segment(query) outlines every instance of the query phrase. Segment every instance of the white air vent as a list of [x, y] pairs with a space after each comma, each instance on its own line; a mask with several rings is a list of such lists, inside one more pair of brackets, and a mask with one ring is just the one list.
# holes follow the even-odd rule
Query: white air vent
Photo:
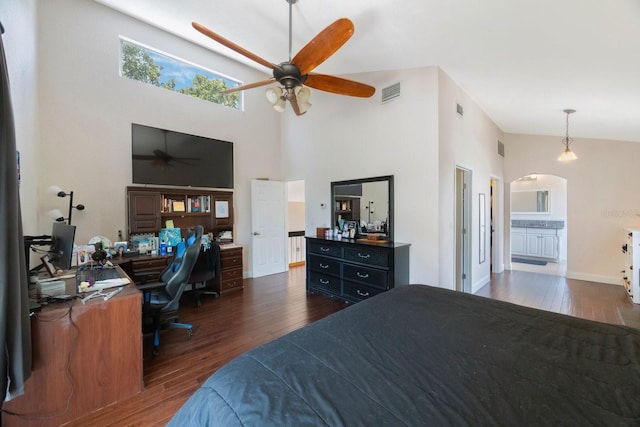
[[498, 154], [502, 156], [503, 157], [505, 156], [504, 151], [504, 143], [498, 141]]
[[382, 101], [383, 103], [391, 100], [396, 98], [400, 96], [400, 83], [396, 83], [396, 84], [390, 86], [382, 89]]
[[456, 104], [456, 110], [459, 115], [462, 116], [464, 115], [463, 107], [459, 104]]

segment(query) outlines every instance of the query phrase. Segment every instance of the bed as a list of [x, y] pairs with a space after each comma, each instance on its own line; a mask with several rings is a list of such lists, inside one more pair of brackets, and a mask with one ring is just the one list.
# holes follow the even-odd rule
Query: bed
[[640, 425], [640, 330], [585, 320], [508, 303], [423, 285], [401, 286], [359, 303], [239, 356], [215, 372], [187, 401], [170, 422], [170, 426], [200, 425], [221, 426], [378, 425], [576, 425]]

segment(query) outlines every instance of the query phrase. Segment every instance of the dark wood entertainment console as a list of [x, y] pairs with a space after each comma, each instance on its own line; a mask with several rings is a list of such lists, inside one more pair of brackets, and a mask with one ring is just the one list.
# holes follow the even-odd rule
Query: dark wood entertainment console
[[336, 239], [313, 237], [307, 237], [306, 251], [307, 285], [307, 291], [313, 293], [317, 292], [343, 299], [348, 302], [357, 302], [386, 291], [396, 286], [409, 285], [409, 244], [389, 242], [379, 243], [353, 239]]

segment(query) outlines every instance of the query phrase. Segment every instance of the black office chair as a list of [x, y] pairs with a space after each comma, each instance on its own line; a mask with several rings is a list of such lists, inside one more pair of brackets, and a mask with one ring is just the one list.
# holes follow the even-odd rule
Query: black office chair
[[[188, 283], [192, 285], [192, 293], [196, 300], [197, 307], [201, 307], [201, 295], [208, 295], [219, 296], [217, 292], [213, 289], [213, 279], [221, 274], [220, 257], [220, 248], [218, 242], [212, 242], [210, 248], [202, 248], [198, 258], [189, 278]], [[198, 287], [197, 284], [203, 284], [203, 287]]]
[[172, 260], [162, 273], [158, 282], [140, 284], [138, 288], [143, 292], [143, 320], [151, 320], [154, 337], [153, 342], [154, 350], [152, 355], [157, 356], [160, 342], [159, 333], [162, 327], [187, 329], [190, 338], [192, 334], [192, 324], [179, 323], [177, 313], [181, 297], [200, 252], [201, 238], [203, 231], [202, 226], [197, 226], [187, 236], [184, 241], [175, 246]]

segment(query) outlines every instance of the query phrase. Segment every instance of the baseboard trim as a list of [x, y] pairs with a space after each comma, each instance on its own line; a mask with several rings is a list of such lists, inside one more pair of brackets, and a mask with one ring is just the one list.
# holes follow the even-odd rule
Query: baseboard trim
[[587, 274], [575, 272], [571, 272], [567, 271], [566, 278], [571, 279], [587, 281], [595, 282], [600, 283], [610, 284], [622, 286], [622, 281], [620, 277], [612, 276], [597, 275]]
[[487, 275], [477, 281], [473, 284], [472, 285], [472, 293], [474, 293], [474, 294], [487, 284], [490, 283], [490, 275]]
[[305, 261], [300, 261], [298, 262], [291, 263], [287, 266], [289, 266], [289, 268], [301, 266], [303, 266], [305, 265]]

